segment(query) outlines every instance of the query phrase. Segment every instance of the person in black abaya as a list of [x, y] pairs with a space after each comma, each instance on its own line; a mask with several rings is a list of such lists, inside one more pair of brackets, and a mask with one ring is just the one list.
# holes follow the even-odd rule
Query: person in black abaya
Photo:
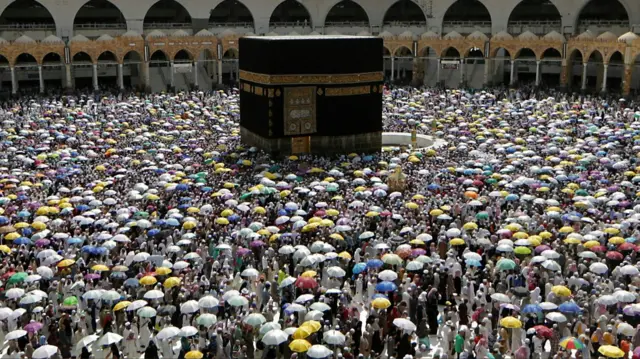
[[158, 352], [158, 350], [154, 341], [152, 340], [151, 340], [145, 351], [145, 359], [159, 359]]
[[438, 292], [436, 288], [431, 288], [428, 293], [427, 298], [427, 307], [426, 305], [427, 318], [429, 326], [429, 335], [437, 335], [438, 325], [437, 319], [438, 313]]

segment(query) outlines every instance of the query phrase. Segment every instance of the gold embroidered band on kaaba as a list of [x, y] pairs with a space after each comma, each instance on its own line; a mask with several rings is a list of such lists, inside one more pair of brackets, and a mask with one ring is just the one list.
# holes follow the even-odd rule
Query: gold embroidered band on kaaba
[[240, 70], [239, 77], [242, 80], [254, 83], [269, 85], [292, 85], [299, 84], [318, 85], [349, 84], [379, 82], [383, 81], [384, 77], [383, 72], [372, 72], [344, 74], [313, 74], [291, 75], [275, 75], [263, 74]]

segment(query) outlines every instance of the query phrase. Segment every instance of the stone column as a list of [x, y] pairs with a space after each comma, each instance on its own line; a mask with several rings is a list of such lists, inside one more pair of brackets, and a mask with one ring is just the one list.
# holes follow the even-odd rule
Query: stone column
[[219, 60], [217, 62], [217, 82], [219, 85], [222, 84], [222, 62], [223, 61]]
[[460, 60], [460, 85], [463, 86], [465, 81], [465, 60], [466, 59], [462, 58]]
[[513, 86], [515, 83], [515, 60], [511, 60], [510, 69], [510, 86]]
[[117, 66], [117, 84], [119, 89], [124, 89], [123, 72], [123, 64], [120, 64], [120, 62]]
[[569, 71], [569, 67], [567, 64], [567, 59], [563, 59], [562, 62], [561, 70], [560, 75], [560, 86], [566, 89], [566, 88], [568, 84]]
[[536, 62], [536, 74], [535, 85], [538, 86], [540, 85], [540, 74], [541, 62], [542, 61], [538, 60]]
[[142, 63], [142, 82], [146, 91], [147, 89], [150, 85], [150, 74], [149, 63], [150, 62], [146, 61]]
[[603, 67], [604, 67], [603, 72], [602, 87], [601, 91], [604, 92], [608, 91], [607, 90], [607, 84], [608, 68], [608, 64], [604, 62]]
[[93, 84], [94, 90], [99, 90], [98, 75], [97, 64], [93, 64]]
[[438, 58], [436, 59], [437, 63], [436, 78], [436, 84], [439, 84], [440, 80], [440, 71], [441, 65], [440, 60], [442, 59]]
[[12, 90], [12, 94], [16, 94], [18, 90], [18, 82], [16, 78], [15, 71], [15, 67], [11, 66], [13, 67], [10, 67], [11, 75]]
[[583, 62], [582, 76], [581, 79], [581, 90], [586, 90], [587, 86], [587, 76], [588, 64], [587, 62]]
[[68, 89], [72, 89], [73, 87], [72, 77], [71, 68], [71, 64], [65, 64], [65, 74], [66, 88]]
[[38, 66], [39, 78], [39, 87], [40, 93], [44, 93], [45, 89], [44, 80], [42, 70], [42, 65], [40, 65]]
[[193, 64], [194, 66], [194, 85], [197, 89], [198, 85], [198, 62], [196, 61], [195, 60]]
[[417, 57], [413, 59], [413, 61], [412, 82], [414, 86], [415, 87], [419, 87], [423, 85], [424, 81], [424, 76], [425, 72], [424, 65], [424, 61], [421, 60], [423, 59], [417, 58]]
[[485, 61], [484, 68], [483, 81], [483, 85], [485, 86], [489, 86], [490, 84], [490, 77], [492, 69], [493, 63], [493, 59], [486, 56]]
[[630, 94], [633, 70], [633, 65], [631, 64], [625, 64], [624, 67], [624, 72], [622, 80], [622, 92], [624, 96], [628, 96]]
[[393, 82], [394, 80], [395, 75], [394, 64], [395, 60], [393, 55], [391, 58], [391, 76], [390, 81]]
[[170, 63], [170, 85], [173, 89], [174, 85], [174, 63], [172, 60]]

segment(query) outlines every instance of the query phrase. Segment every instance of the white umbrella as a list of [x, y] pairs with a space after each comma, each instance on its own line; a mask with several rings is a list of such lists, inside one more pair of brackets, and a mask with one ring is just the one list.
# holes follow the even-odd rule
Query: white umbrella
[[16, 299], [22, 297], [25, 293], [24, 289], [20, 288], [12, 288], [7, 291], [6, 290], [5, 296], [10, 299]]
[[413, 271], [422, 270], [424, 266], [424, 263], [420, 261], [416, 260], [412, 261], [411, 261], [406, 264], [406, 269], [409, 271]]
[[44, 299], [39, 296], [32, 294], [26, 294], [25, 296], [21, 298], [19, 304], [23, 305], [36, 303]]
[[554, 250], [550, 250], [550, 249], [542, 252], [542, 253], [540, 254], [548, 259], [556, 259], [560, 258], [560, 254]]
[[14, 311], [7, 307], [4, 307], [0, 308], [0, 320], [3, 320], [8, 318], [13, 312]]
[[617, 302], [627, 303], [631, 303], [636, 301], [636, 295], [630, 292], [623, 290], [618, 290], [613, 293], [613, 296], [619, 301]]
[[84, 337], [77, 343], [75, 349], [79, 352], [81, 351], [82, 347], [89, 347], [89, 345], [99, 339], [98, 335], [93, 334]]
[[244, 270], [243, 270], [241, 274], [241, 276], [246, 277], [258, 277], [259, 275], [259, 271], [254, 268], [248, 268]]
[[273, 322], [268, 322], [262, 325], [259, 330], [259, 334], [262, 335], [263, 335], [273, 330], [277, 330], [281, 329], [281, 327], [279, 323], [275, 322], [271, 321]]
[[640, 274], [640, 272], [637, 267], [636, 267], [632, 265], [625, 265], [619, 269], [621, 274], [625, 275], [634, 276]]
[[208, 313], [204, 313], [206, 314], [202, 314], [197, 317], [196, 322], [198, 325], [202, 325], [208, 328], [210, 327], [217, 322], [217, 318], [214, 314]]
[[199, 310], [199, 304], [197, 301], [193, 300], [189, 300], [181, 305], [180, 309], [182, 313], [193, 313]]
[[560, 323], [566, 322], [567, 320], [566, 315], [565, 317], [562, 313], [556, 312], [551, 312], [547, 314], [546, 317], [548, 320]]
[[244, 323], [249, 325], [253, 327], [257, 327], [265, 323], [266, 322], [266, 318], [261, 314], [257, 313], [252, 313], [248, 315], [243, 319]]
[[541, 309], [546, 310], [554, 310], [558, 308], [558, 307], [555, 303], [549, 302], [541, 302], [540, 305]]
[[5, 337], [6, 340], [14, 340], [22, 337], [26, 335], [27, 333], [27, 331], [20, 329], [16, 330], [15, 330], [8, 333]]
[[311, 358], [325, 358], [333, 354], [333, 352], [325, 346], [323, 345], [313, 345], [306, 353], [307, 356]]
[[395, 281], [398, 277], [397, 273], [394, 271], [388, 270], [384, 270], [378, 274], [378, 278], [384, 281]]
[[278, 249], [278, 253], [280, 254], [287, 255], [294, 253], [296, 251], [294, 247], [290, 245], [284, 245]]
[[310, 305], [310, 309], [318, 311], [323, 312], [331, 310], [331, 307], [325, 303], [321, 302], [317, 302]]
[[496, 301], [498, 302], [502, 302], [507, 303], [511, 302], [511, 300], [506, 294], [500, 293], [495, 293], [491, 295], [491, 299]]
[[235, 290], [229, 290], [225, 292], [222, 297], [223, 300], [227, 301], [232, 298], [240, 295], [239, 291]]
[[34, 351], [32, 355], [32, 359], [45, 359], [49, 358], [58, 352], [58, 348], [57, 346], [49, 345], [48, 344], [40, 347]]
[[158, 290], [148, 290], [143, 296], [144, 299], [148, 299], [152, 300], [157, 299], [164, 298], [164, 294], [162, 291]]
[[279, 286], [279, 288], [283, 288], [293, 284], [295, 283], [296, 279], [295, 277], [285, 277], [287, 278], [283, 279]]
[[123, 338], [123, 337], [119, 335], [114, 333], [109, 332], [105, 334], [104, 334], [100, 340], [99, 339], [98, 344], [101, 346], [111, 345], [111, 344], [120, 342]]
[[404, 318], [398, 318], [394, 319], [393, 324], [399, 328], [409, 332], [415, 331], [417, 328], [415, 324], [409, 320]]
[[312, 310], [305, 314], [305, 321], [313, 320], [318, 321], [322, 321], [324, 314], [323, 312], [316, 310]]
[[17, 308], [19, 309], [14, 310], [9, 317], [11, 319], [16, 319], [20, 317], [26, 313], [26, 309], [24, 308]]
[[208, 308], [206, 309], [218, 307], [219, 303], [218, 299], [210, 295], [208, 295], [203, 297], [198, 300], [198, 306], [201, 308]]
[[323, 333], [323, 341], [328, 344], [333, 345], [342, 345], [345, 343], [346, 339], [345, 335], [339, 331], [335, 330], [330, 330]]
[[467, 252], [463, 254], [463, 258], [466, 259], [471, 259], [480, 261], [482, 260], [482, 256], [479, 254], [475, 252]]
[[157, 312], [154, 308], [150, 307], [142, 307], [144, 308], [140, 308], [137, 312], [137, 315], [143, 318], [151, 318], [156, 316]]
[[119, 300], [122, 296], [121, 294], [114, 290], [104, 291], [101, 297], [104, 300], [109, 300], [113, 301], [115, 300]]
[[268, 332], [263, 336], [262, 341], [265, 345], [271, 345], [273, 346], [278, 345], [287, 341], [289, 336], [286, 332], [278, 329], [273, 329]]
[[594, 273], [599, 274], [603, 274], [607, 272], [608, 270], [608, 268], [606, 264], [598, 262], [599, 263], [594, 263], [589, 266], [589, 270]]
[[124, 310], [128, 311], [132, 311], [145, 307], [148, 303], [147, 301], [143, 300], [137, 300], [135, 301], [134, 301]]
[[85, 299], [90, 300], [88, 299], [96, 300], [101, 298], [103, 293], [106, 291], [102, 289], [93, 289], [95, 290], [90, 290], [86, 292], [82, 295], [82, 298]]
[[345, 276], [346, 274], [345, 270], [340, 267], [336, 266], [332, 266], [332, 267], [327, 268], [327, 273], [330, 277], [341, 278]]
[[176, 327], [172, 326], [168, 326], [170, 327], [163, 328], [156, 336], [157, 339], [162, 340], [166, 340], [172, 338], [176, 336], [180, 333], [180, 329]]
[[179, 335], [183, 337], [190, 337], [195, 335], [198, 334], [198, 329], [192, 326], [185, 326], [181, 328], [179, 332]]
[[304, 303], [313, 299], [314, 299], [314, 295], [310, 294], [302, 294], [304, 295], [300, 295], [297, 299], [296, 297], [295, 303]]
[[50, 279], [54, 276], [53, 272], [51, 268], [44, 266], [42, 266], [37, 268], [37, 273], [46, 279]]
[[596, 253], [589, 251], [583, 251], [578, 254], [579, 257], [584, 258], [593, 259], [597, 259], [597, 257]]
[[630, 337], [634, 336], [636, 332], [636, 329], [628, 323], [622, 322], [617, 327], [617, 332]]
[[286, 307], [285, 311], [288, 313], [299, 312], [303, 312], [307, 310], [305, 306], [295, 303], [293, 303]]
[[556, 262], [553, 260], [546, 260], [540, 265], [544, 268], [548, 270], [555, 271], [560, 271], [561, 269], [560, 265]]
[[618, 303], [618, 299], [613, 295], [603, 295], [597, 299], [597, 303], [604, 305], [614, 305]]
[[231, 306], [238, 307], [247, 305], [249, 303], [248, 299], [242, 296], [236, 296], [231, 298], [227, 301]]

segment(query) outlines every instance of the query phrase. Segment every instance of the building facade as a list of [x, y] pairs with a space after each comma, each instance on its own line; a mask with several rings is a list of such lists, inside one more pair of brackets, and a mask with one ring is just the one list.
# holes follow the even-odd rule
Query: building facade
[[238, 38], [245, 35], [330, 34], [371, 35], [383, 37], [385, 43], [384, 58], [387, 79], [392, 82], [434, 85], [481, 87], [493, 84], [535, 83], [594, 91], [619, 91], [626, 94], [640, 87], [640, 71], [636, 71], [640, 42], [635, 32], [640, 32], [640, 1], [630, 0], [287, 0], [135, 0], [0, 0], [0, 86], [5, 91], [17, 92], [21, 88], [71, 87], [96, 88], [103, 85], [144, 88], [158, 92], [170, 86], [180, 89], [196, 87], [206, 89], [238, 79]]

